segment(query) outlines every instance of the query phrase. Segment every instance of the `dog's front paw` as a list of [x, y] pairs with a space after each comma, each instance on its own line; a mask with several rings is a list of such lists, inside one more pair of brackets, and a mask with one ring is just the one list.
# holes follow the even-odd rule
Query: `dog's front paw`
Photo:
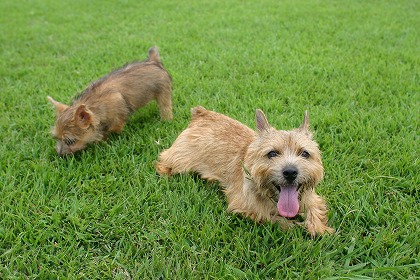
[[334, 229], [323, 224], [314, 224], [306, 223], [306, 228], [312, 237], [314, 237], [317, 235], [322, 235], [326, 233], [332, 234], [336, 231]]
[[286, 230], [291, 228], [295, 226], [295, 221], [291, 220], [289, 220], [279, 215], [272, 215], [270, 218], [272, 223], [279, 223], [282, 230]]
[[157, 172], [160, 176], [164, 176], [165, 175], [169, 177], [172, 175], [172, 169], [164, 164], [165, 163], [159, 162], [155, 162], [155, 168]]

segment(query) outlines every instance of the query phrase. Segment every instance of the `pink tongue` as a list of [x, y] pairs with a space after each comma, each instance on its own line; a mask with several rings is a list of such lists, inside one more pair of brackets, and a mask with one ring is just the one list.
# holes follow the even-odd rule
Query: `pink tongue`
[[292, 185], [288, 185], [288, 186], [281, 187], [281, 191], [279, 197], [277, 205], [278, 210], [281, 216], [289, 218], [295, 217], [298, 214], [299, 208], [298, 194], [297, 187]]

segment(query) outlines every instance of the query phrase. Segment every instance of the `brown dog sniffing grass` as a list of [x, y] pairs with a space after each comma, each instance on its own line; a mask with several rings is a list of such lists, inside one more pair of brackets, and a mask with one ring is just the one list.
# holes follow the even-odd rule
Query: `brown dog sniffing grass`
[[155, 165], [157, 172], [161, 175], [172, 175], [177, 173], [196, 172], [204, 179], [218, 181], [224, 189], [228, 202], [228, 209], [236, 213], [240, 213], [258, 222], [267, 221], [275, 222], [280, 221], [283, 227], [291, 226], [293, 222], [302, 224], [290, 219], [300, 215], [304, 218], [303, 224], [312, 236], [335, 231], [327, 225], [327, 208], [324, 200], [315, 193], [315, 187], [323, 179], [323, 167], [318, 146], [312, 139], [312, 134], [309, 129], [309, 118], [306, 112], [302, 125], [298, 128], [290, 131], [277, 130], [269, 125], [265, 115], [261, 110], [256, 110], [256, 120], [257, 128], [256, 132], [241, 123], [226, 116], [198, 106], [192, 109], [192, 119], [188, 127], [180, 134], [171, 147], [161, 153]]
[[120, 133], [130, 115], [137, 110], [153, 100], [157, 101], [161, 117], [166, 120], [172, 120], [171, 81], [170, 76], [161, 63], [157, 47], [151, 47], [149, 51], [149, 56], [146, 61], [130, 63], [102, 78], [94, 82], [77, 97], [70, 106], [61, 103], [48, 96], [49, 101], [55, 105], [57, 113], [55, 125], [52, 130], [52, 134], [57, 140], [56, 150], [59, 155], [70, 154], [83, 149], [90, 143], [101, 141], [106, 139], [109, 133], [115, 132]]

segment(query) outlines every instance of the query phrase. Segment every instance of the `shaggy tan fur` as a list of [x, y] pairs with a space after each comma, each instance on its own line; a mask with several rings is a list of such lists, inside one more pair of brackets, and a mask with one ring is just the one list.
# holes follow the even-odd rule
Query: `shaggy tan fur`
[[312, 139], [312, 134], [309, 129], [309, 119], [307, 113], [302, 124], [299, 128], [289, 131], [277, 130], [269, 125], [264, 113], [258, 109], [256, 113], [257, 132], [252, 130], [239, 122], [221, 114], [207, 110], [200, 106], [192, 109], [192, 119], [188, 127], [180, 134], [171, 147], [161, 153], [155, 165], [157, 172], [161, 175], [172, 175], [177, 173], [196, 172], [204, 179], [218, 181], [224, 189], [228, 202], [228, 209], [236, 213], [240, 213], [259, 222], [265, 221], [280, 222], [284, 229], [298, 222], [287, 218], [292, 218], [300, 214], [304, 219], [303, 224], [312, 236], [334, 231], [327, 224], [327, 208], [324, 200], [314, 192], [315, 186], [323, 179], [323, 168], [318, 145]]
[[57, 116], [55, 126], [52, 130], [52, 134], [57, 140], [56, 150], [59, 155], [70, 154], [85, 148], [90, 143], [104, 140], [112, 132], [121, 132], [130, 114], [153, 100], [157, 101], [161, 117], [166, 120], [172, 120], [171, 81], [170, 76], [161, 63], [157, 47], [152, 47], [149, 51], [149, 58], [145, 61], [128, 64], [93, 83], [69, 106], [56, 101], [48, 96], [49, 101], [57, 108]]

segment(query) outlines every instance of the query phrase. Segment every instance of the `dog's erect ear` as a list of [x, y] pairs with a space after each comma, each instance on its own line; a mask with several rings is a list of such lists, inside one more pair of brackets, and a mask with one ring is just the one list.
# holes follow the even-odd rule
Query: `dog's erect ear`
[[55, 101], [52, 97], [48, 96], [47, 95], [48, 100], [55, 106], [57, 111], [57, 115], [60, 115], [64, 110], [68, 108], [68, 105], [66, 105], [57, 101]]
[[304, 119], [302, 123], [298, 129], [300, 131], [305, 134], [310, 138], [312, 138], [313, 135], [311, 131], [310, 132], [309, 115], [308, 111], [305, 111]]
[[258, 132], [268, 131], [270, 128], [270, 126], [266, 117], [263, 111], [259, 109], [257, 109], [256, 112], [256, 125]]
[[77, 123], [81, 128], [85, 129], [89, 127], [93, 122], [93, 116], [91, 111], [87, 109], [85, 105], [84, 104], [80, 104], [82, 105], [79, 105], [75, 113], [74, 117]]

